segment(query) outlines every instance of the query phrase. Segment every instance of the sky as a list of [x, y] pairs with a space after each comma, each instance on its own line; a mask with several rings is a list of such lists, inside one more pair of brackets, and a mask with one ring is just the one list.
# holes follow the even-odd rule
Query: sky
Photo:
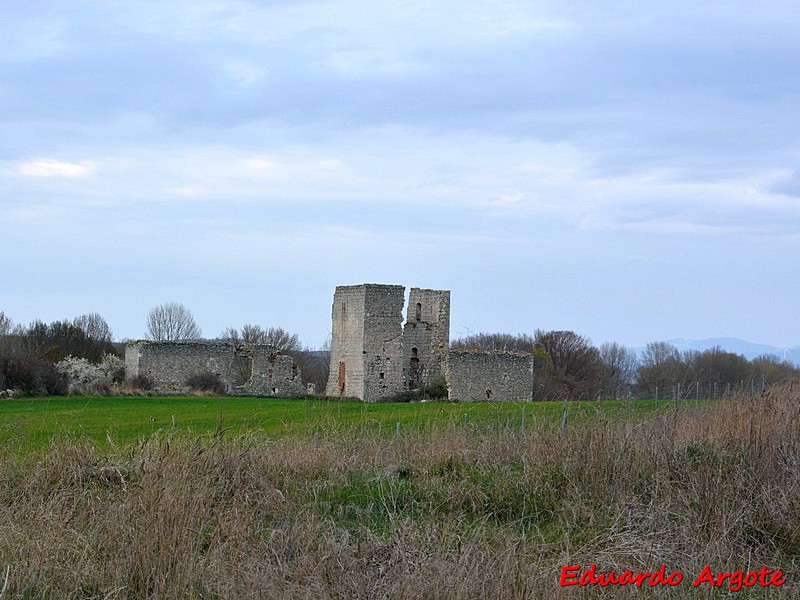
[[734, 337], [782, 347], [800, 344], [800, 5], [792, 1], [481, 1], [193, 1], [5, 0], [0, 7], [0, 309], [17, 323], [50, 322], [96, 311], [107, 320], [117, 339], [145, 337], [147, 311], [165, 302], [187, 305], [207, 338], [246, 323], [284, 327], [315, 348], [330, 334], [332, 297], [336, 285], [379, 283], [451, 290], [451, 339], [479, 332], [532, 333], [536, 330], [572, 330], [598, 345], [611, 340], [631, 347], [672, 338]]

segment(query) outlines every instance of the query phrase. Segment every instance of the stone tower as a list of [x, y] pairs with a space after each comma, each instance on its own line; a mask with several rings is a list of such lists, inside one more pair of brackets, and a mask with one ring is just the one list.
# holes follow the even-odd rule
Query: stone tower
[[449, 290], [439, 290], [411, 288], [406, 322], [403, 334], [403, 363], [406, 389], [413, 390], [421, 388], [438, 376], [444, 374], [445, 362], [449, 347], [450, 295]]
[[450, 400], [461, 401], [530, 401], [533, 397], [533, 354], [480, 351], [453, 352], [449, 351], [450, 290], [410, 288], [406, 322], [402, 324], [405, 288], [398, 285], [363, 284], [352, 286], [338, 286], [335, 291], [332, 312], [332, 333], [330, 373], [325, 395], [336, 397], [353, 397], [370, 402], [388, 399], [399, 393], [423, 388], [439, 376], [446, 376]]
[[325, 395], [334, 396], [356, 397], [366, 401], [376, 401], [403, 391], [405, 384], [402, 361], [402, 316], [405, 288], [398, 285], [363, 284], [352, 286], [338, 286], [335, 290], [332, 313], [331, 369]]

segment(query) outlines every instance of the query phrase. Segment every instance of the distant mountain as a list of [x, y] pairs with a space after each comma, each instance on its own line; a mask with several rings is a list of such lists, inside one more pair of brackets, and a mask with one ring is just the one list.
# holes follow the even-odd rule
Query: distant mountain
[[[696, 340], [681, 338], [666, 340], [666, 342], [673, 345], [680, 351], [704, 351], [715, 347], [719, 347], [728, 352], [745, 356], [749, 360], [765, 354], [771, 354], [800, 366], [800, 346], [783, 348], [749, 342], [738, 338], [722, 337]], [[646, 348], [634, 348], [640, 355]]]

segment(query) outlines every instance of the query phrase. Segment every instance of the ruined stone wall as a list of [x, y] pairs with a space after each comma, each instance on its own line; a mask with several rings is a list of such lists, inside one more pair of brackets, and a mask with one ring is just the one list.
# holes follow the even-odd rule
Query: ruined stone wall
[[338, 286], [335, 291], [332, 309], [332, 330], [330, 372], [326, 392], [326, 396], [363, 398], [363, 353], [365, 298], [366, 290], [364, 285], [357, 286]]
[[450, 292], [446, 290], [411, 288], [409, 295], [409, 302], [403, 334], [403, 362], [406, 388], [412, 390], [421, 388], [444, 372], [444, 362], [449, 348]]
[[297, 364], [291, 356], [284, 355], [267, 346], [254, 346], [245, 349], [251, 353], [250, 378], [242, 385], [234, 387], [233, 393], [238, 395], [251, 396], [262, 396], [295, 397], [305, 395], [306, 390], [302, 383], [301, 373]]
[[532, 401], [532, 389], [533, 355], [502, 352], [451, 351], [447, 358], [447, 377], [450, 401]]
[[[235, 351], [233, 344], [201, 342], [155, 342], [141, 341], [126, 346], [126, 377], [130, 378], [136, 374], [145, 376], [152, 380], [156, 388], [167, 391], [178, 390], [186, 387], [186, 381], [189, 376], [206, 371], [219, 374], [223, 382], [232, 379], [231, 365]], [[133, 369], [128, 366], [136, 364]]]
[[187, 379], [196, 373], [209, 372], [218, 374], [229, 394], [269, 396], [301, 396], [305, 394], [300, 373], [291, 357], [282, 355], [269, 346], [236, 345], [228, 342], [160, 342], [140, 341], [126, 345], [125, 356], [126, 376], [129, 380], [137, 375], [144, 375], [151, 379], [157, 389], [167, 392], [181, 391], [187, 389]]
[[140, 361], [140, 346], [143, 342], [128, 343], [125, 348], [124, 357], [125, 376], [128, 381], [138, 376], [140, 373], [139, 365]]
[[325, 395], [355, 397], [367, 401], [375, 401], [397, 393], [403, 389], [402, 356], [402, 311], [404, 300], [404, 287], [393, 285], [363, 284], [352, 286], [338, 286], [335, 291], [332, 312], [332, 329], [331, 368]]
[[402, 324], [405, 288], [397, 285], [376, 285], [372, 284], [367, 286], [365, 299], [364, 352], [364, 391], [362, 399], [369, 402], [377, 401], [401, 392], [405, 389], [402, 360]]

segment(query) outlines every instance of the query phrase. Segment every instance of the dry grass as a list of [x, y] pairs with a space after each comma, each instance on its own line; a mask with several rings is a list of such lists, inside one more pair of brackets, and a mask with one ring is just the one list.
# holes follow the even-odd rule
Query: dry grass
[[[112, 453], [101, 452], [87, 442], [61, 440], [41, 459], [23, 455], [0, 464], [0, 575], [11, 569], [2, 599], [13, 598], [441, 598], [672, 597], [715, 597], [712, 589], [692, 590], [691, 581], [706, 563], [718, 571], [782, 568], [788, 581], [782, 588], [756, 589], [751, 597], [798, 597], [800, 589], [800, 390], [786, 387], [754, 400], [719, 403], [706, 408], [671, 411], [632, 424], [606, 421], [575, 425], [564, 435], [545, 424], [523, 438], [513, 432], [468, 433], [457, 427], [390, 440], [356, 432], [329, 438], [292, 437], [276, 440], [251, 435], [229, 440], [222, 434], [198, 439], [164, 435]], [[677, 588], [558, 588], [561, 567], [578, 563], [608, 570], [652, 571], [662, 564], [686, 577]]]

